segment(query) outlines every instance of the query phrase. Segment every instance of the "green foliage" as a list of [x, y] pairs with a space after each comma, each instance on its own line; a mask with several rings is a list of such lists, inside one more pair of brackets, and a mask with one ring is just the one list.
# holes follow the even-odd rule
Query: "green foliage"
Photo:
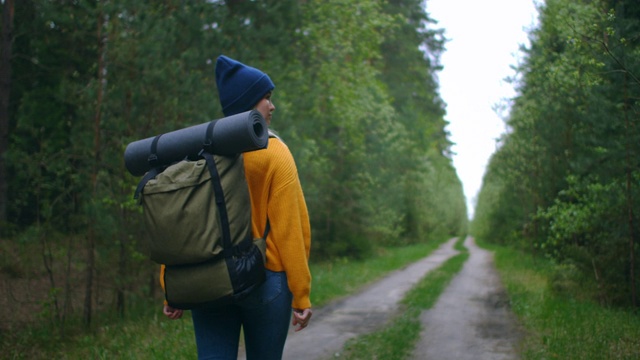
[[514, 99], [507, 123], [510, 130], [501, 141], [500, 148], [491, 159], [478, 200], [472, 231], [479, 239], [496, 243], [511, 244], [535, 254], [548, 256], [561, 264], [579, 272], [582, 279], [593, 279], [600, 289], [591, 295], [602, 303], [637, 306], [638, 264], [637, 228], [639, 205], [637, 159], [640, 152], [640, 133], [637, 127], [637, 105], [640, 65], [635, 57], [640, 49], [640, 28], [637, 16], [638, 5], [630, 1], [583, 1], [551, 0], [540, 7], [540, 25], [530, 33], [531, 47], [524, 50], [527, 56], [517, 69], [519, 73], [514, 80], [518, 87], [518, 96]]
[[628, 293], [619, 287], [619, 283], [624, 283], [629, 264], [626, 258], [629, 235], [626, 228], [618, 229], [618, 233], [612, 232], [616, 225], [623, 222], [626, 217], [624, 183], [615, 182], [604, 184], [591, 180], [586, 180], [581, 183], [572, 177], [568, 180], [569, 188], [561, 192], [553, 205], [539, 212], [540, 220], [549, 226], [547, 239], [540, 244], [543, 251], [559, 261], [575, 266], [584, 274], [594, 274], [593, 282], [597, 283], [599, 291], [594, 297], [607, 304], [614, 303], [628, 303]]

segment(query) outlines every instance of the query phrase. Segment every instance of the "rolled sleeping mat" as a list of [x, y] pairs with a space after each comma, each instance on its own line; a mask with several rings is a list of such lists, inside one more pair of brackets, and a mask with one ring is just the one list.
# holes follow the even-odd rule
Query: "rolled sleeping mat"
[[[203, 148], [206, 137], [206, 133], [210, 122], [193, 126], [156, 136], [132, 142], [125, 149], [124, 157], [127, 170], [134, 176], [142, 176], [153, 167], [150, 161], [154, 139], [156, 139], [155, 166], [168, 165], [186, 158], [196, 156]], [[258, 111], [253, 110], [222, 118], [214, 121], [211, 152], [215, 155], [229, 155], [262, 149], [266, 148], [268, 143], [268, 127], [264, 118]]]

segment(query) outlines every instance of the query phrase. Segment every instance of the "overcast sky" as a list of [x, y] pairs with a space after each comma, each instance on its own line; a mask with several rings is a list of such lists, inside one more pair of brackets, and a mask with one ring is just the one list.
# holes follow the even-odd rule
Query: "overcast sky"
[[464, 189], [471, 218], [477, 194], [480, 189], [486, 165], [496, 146], [496, 140], [505, 130], [503, 118], [506, 114], [498, 115], [494, 110], [495, 106], [515, 94], [511, 85], [503, 80], [514, 73], [510, 66], [517, 64], [522, 56], [519, 52], [520, 44], [528, 45], [527, 30], [533, 27], [537, 21], [536, 0], [427, 0], [426, 9], [431, 18], [438, 21], [437, 28], [443, 28], [447, 39], [446, 50], [441, 59], [444, 69], [438, 73], [440, 88], [440, 95], [447, 105], [447, 114], [445, 118], [450, 124], [447, 129], [451, 134], [450, 140], [455, 143], [453, 162]]

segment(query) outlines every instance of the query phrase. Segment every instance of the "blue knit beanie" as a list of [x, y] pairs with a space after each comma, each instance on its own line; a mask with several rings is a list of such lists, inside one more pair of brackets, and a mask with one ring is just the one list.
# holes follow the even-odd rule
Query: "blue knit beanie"
[[246, 65], [228, 57], [221, 55], [217, 60], [215, 72], [220, 101], [225, 116], [229, 116], [251, 110], [268, 92], [272, 91], [275, 87], [269, 76], [257, 69]]

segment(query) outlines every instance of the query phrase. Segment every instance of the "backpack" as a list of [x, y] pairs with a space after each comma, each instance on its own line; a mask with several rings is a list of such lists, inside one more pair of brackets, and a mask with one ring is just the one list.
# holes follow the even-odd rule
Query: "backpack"
[[[167, 304], [177, 309], [188, 309], [225, 304], [242, 299], [265, 280], [266, 240], [269, 229], [269, 221], [262, 238], [253, 239], [251, 229], [251, 204], [244, 169], [242, 153], [224, 156], [211, 154], [211, 138], [215, 121], [208, 124], [206, 140], [196, 159], [186, 159], [165, 167], [156, 165], [142, 178], [133, 197], [139, 200], [143, 210], [143, 220], [147, 233], [147, 244], [150, 260], [165, 265], [164, 276], [164, 291]], [[151, 144], [150, 163], [155, 158], [158, 135]]]

